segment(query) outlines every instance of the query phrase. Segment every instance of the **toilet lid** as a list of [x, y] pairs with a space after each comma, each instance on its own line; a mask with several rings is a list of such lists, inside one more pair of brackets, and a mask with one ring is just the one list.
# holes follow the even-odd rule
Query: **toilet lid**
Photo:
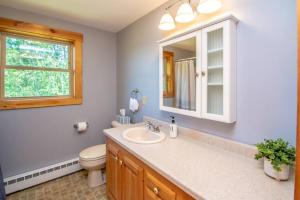
[[98, 145], [90, 147], [89, 147], [80, 152], [79, 156], [81, 157], [79, 158], [88, 159], [95, 159], [100, 158], [106, 155], [106, 145], [104, 144], [100, 144], [102, 145]]

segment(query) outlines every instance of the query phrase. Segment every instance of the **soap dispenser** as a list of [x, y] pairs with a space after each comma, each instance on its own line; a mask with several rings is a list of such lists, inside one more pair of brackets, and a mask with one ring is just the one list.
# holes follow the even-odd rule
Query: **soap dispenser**
[[177, 136], [177, 125], [175, 123], [175, 117], [174, 116], [170, 116], [171, 118], [170, 130], [169, 135], [170, 133], [170, 138], [176, 138]]

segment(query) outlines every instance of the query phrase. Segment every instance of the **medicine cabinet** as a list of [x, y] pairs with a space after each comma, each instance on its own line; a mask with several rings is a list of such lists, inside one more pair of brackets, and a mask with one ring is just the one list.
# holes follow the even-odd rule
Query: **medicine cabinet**
[[231, 15], [225, 18], [202, 25], [197, 28], [159, 42], [159, 54], [160, 68], [159, 72], [160, 90], [160, 109], [166, 111], [195, 117], [208, 119], [228, 123], [236, 122], [236, 27], [237, 21], [235, 17]]

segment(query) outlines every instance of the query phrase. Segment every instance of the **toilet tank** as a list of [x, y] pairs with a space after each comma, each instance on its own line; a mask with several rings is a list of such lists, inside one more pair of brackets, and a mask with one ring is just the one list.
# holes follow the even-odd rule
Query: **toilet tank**
[[112, 121], [111, 124], [111, 125], [112, 128], [116, 128], [122, 126], [122, 124], [116, 121]]

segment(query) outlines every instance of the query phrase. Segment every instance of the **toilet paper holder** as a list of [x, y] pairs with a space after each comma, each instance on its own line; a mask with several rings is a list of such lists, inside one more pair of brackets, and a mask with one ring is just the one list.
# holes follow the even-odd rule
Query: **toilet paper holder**
[[[82, 132], [86, 131], [89, 126], [89, 123], [87, 122], [79, 122], [73, 125], [73, 126], [78, 132]], [[79, 124], [86, 124], [84, 127], [81, 127], [83, 126]], [[81, 128], [85, 128], [83, 129]]]

